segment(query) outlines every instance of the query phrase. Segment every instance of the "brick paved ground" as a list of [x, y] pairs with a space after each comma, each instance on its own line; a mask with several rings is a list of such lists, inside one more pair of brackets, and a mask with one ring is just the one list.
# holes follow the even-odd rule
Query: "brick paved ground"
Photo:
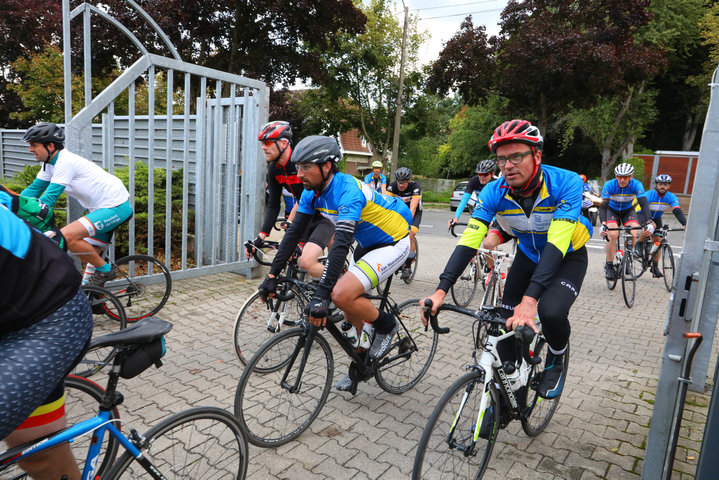
[[[623, 305], [620, 287], [609, 293], [601, 276], [602, 255], [600, 250], [590, 250], [590, 267], [580, 296], [572, 311], [572, 352], [568, 382], [558, 412], [544, 433], [534, 439], [527, 438], [516, 421], [501, 431], [485, 479], [560, 479], [583, 480], [640, 478], [664, 340], [662, 336], [669, 296], [661, 283], [646, 276], [640, 278], [636, 304], [631, 311]], [[443, 319], [453, 327], [451, 334], [441, 337], [438, 352], [428, 374], [416, 388], [402, 395], [391, 395], [379, 389], [373, 380], [360, 386], [357, 396], [332, 392], [320, 418], [297, 440], [274, 450], [251, 447], [250, 479], [311, 479], [392, 479], [409, 477], [416, 447], [429, 413], [444, 390], [462, 373], [463, 366], [470, 360], [469, 323], [464, 321], [451, 322], [449, 315]], [[228, 273], [175, 282], [172, 297], [160, 316], [175, 323], [167, 339], [168, 352], [161, 370], [151, 369], [137, 378], [120, 383], [127, 400], [120, 410], [140, 431], [167, 415], [195, 405], [213, 405], [232, 410], [235, 389], [242, 370], [232, 351], [232, 326], [239, 306], [254, 291], [259, 281]], [[689, 392], [675, 464], [675, 480], [694, 478], [709, 396]], [[421, 237], [422, 269], [412, 285], [396, 288], [393, 297], [402, 300], [430, 293], [436, 284], [436, 278], [455, 244], [454, 238]], [[335, 380], [345, 375], [347, 363], [340, 349], [335, 349]]]

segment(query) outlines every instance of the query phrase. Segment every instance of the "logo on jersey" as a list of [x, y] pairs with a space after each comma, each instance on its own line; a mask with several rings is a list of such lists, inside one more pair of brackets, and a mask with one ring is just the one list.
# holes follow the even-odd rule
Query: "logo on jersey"
[[103, 230], [105, 225], [104, 224], [102, 221], [99, 221], [94, 223], [95, 228], [97, 231], [101, 231]]
[[349, 213], [349, 209], [346, 205], [342, 205], [338, 208], [338, 212], [341, 214], [345, 214]]

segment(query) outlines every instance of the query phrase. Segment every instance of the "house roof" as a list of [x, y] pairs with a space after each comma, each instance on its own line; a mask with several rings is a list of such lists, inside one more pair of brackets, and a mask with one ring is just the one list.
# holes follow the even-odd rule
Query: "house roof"
[[371, 156], [372, 152], [368, 143], [366, 141], [364, 146], [358, 129], [351, 129], [353, 130], [339, 134], [340, 142], [340, 146], [344, 153], [360, 155]]

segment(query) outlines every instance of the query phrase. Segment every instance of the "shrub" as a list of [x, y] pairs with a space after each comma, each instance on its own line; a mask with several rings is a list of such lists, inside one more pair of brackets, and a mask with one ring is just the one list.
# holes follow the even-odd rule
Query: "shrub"
[[631, 157], [621, 161], [617, 163], [617, 165], [620, 163], [628, 163], [634, 166], [634, 178], [643, 183], [645, 179], [644, 160], [638, 157]]
[[[39, 164], [37, 165], [26, 165], [23, 170], [11, 178], [7, 179], [2, 179], [2, 184], [7, 188], [19, 194], [34, 181], [41, 167]], [[55, 215], [55, 222], [58, 227], [62, 227], [66, 225], [66, 195], [63, 193], [58, 199], [53, 208]]]

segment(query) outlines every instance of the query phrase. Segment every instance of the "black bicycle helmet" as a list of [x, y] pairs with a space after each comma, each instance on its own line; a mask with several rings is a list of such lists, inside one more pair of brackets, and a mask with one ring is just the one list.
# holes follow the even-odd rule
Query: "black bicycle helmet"
[[326, 162], [330, 162], [337, 164], [340, 160], [342, 155], [339, 146], [333, 137], [314, 135], [303, 138], [296, 146], [291, 157], [292, 162], [301, 164], [308, 163], [324, 164]]
[[395, 179], [398, 181], [407, 181], [412, 177], [412, 173], [410, 169], [406, 167], [400, 167], [395, 173]]
[[496, 164], [493, 159], [486, 159], [479, 162], [476, 167], [476, 173], [481, 174], [490, 173], [494, 173]]
[[29, 128], [24, 135], [22, 140], [27, 143], [34, 142], [45, 144], [48, 143], [53, 143], [60, 147], [64, 145], [65, 138], [64, 129], [54, 123], [48, 122], [41, 122]]

